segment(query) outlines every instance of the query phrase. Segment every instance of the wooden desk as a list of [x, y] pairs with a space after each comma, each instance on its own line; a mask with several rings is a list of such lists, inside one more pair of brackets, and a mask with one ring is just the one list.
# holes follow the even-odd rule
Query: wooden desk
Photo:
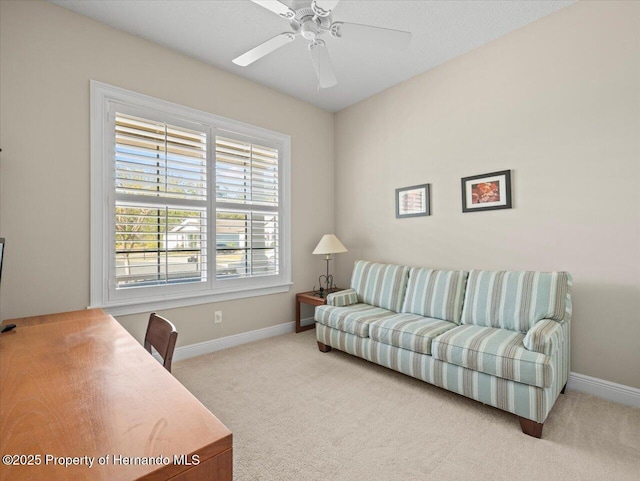
[[[98, 309], [4, 321], [18, 325], [15, 330], [0, 335], [0, 455], [33, 455], [31, 461], [40, 465], [0, 465], [0, 480], [158, 480], [187, 481], [191, 480], [232, 481], [232, 433], [150, 355], [115, 319]], [[74, 457], [83, 464], [63, 467], [47, 457]], [[153, 459], [161, 464], [139, 464]], [[86, 464], [93, 458], [92, 468]], [[122, 464], [129, 460], [137, 464]]]

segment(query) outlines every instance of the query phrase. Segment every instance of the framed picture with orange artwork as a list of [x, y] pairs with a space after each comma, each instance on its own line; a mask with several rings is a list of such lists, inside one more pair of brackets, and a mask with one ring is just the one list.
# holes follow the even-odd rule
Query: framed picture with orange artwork
[[462, 212], [470, 212], [503, 209], [508, 209], [512, 208], [511, 194], [511, 179], [510, 170], [466, 177], [461, 179], [462, 197]]

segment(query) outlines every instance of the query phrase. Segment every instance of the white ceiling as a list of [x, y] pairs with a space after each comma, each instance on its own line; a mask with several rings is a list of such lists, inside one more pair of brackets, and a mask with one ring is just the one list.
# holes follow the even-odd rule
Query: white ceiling
[[[318, 91], [316, 78], [305, 40], [300, 38], [247, 67], [239, 67], [232, 63], [232, 59], [275, 35], [292, 30], [286, 20], [248, 0], [49, 0], [61, 6], [205, 62], [219, 68], [265, 85], [329, 111], [335, 112], [474, 49], [570, 4], [576, 0], [498, 1], [342, 0], [333, 11], [333, 20], [411, 31], [413, 35], [409, 50], [401, 52], [377, 49], [351, 41], [324, 36], [338, 79], [338, 86]], [[311, 4], [309, 0], [284, 0], [283, 2], [294, 9]]]

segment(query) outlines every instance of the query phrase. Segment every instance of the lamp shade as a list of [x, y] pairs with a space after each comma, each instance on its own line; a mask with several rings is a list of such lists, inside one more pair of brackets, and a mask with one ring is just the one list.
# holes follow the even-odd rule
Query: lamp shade
[[341, 253], [348, 252], [346, 248], [334, 234], [325, 234], [322, 238], [314, 250], [312, 254], [326, 254]]

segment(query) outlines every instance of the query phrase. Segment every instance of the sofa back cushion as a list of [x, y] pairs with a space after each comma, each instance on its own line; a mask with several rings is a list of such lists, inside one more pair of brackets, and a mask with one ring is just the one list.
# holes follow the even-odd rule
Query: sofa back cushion
[[431, 318], [444, 320], [460, 324], [463, 301], [468, 272], [464, 271], [450, 271], [421, 268], [411, 268], [407, 290], [402, 309], [402, 313], [410, 313]]
[[570, 296], [571, 276], [566, 272], [539, 272], [477, 271], [470, 271], [465, 297], [462, 316], [462, 324], [467, 324], [508, 329], [513, 331], [525, 333], [537, 322], [543, 319], [569, 320], [571, 313], [571, 301]]
[[400, 312], [404, 298], [408, 277], [409, 268], [405, 266], [392, 265], [375, 263], [367, 261], [356, 261], [352, 275], [351, 286], [356, 292], [358, 297], [358, 301], [364, 303], [390, 310], [396, 312]]

